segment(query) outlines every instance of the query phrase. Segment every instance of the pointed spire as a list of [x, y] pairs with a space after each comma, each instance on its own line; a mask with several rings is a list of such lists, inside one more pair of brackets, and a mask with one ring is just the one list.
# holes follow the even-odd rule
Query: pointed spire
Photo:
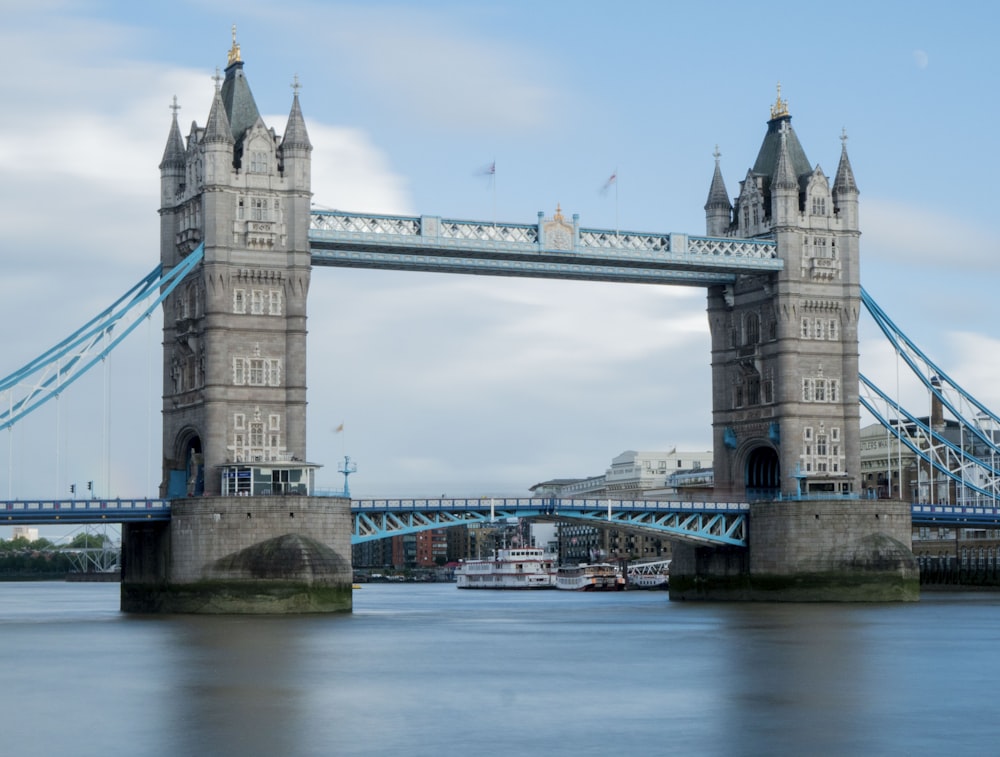
[[833, 186], [833, 192], [835, 195], [849, 192], [858, 193], [858, 188], [856, 184], [852, 168], [848, 156], [846, 148], [847, 136], [845, 128], [841, 134], [842, 147], [842, 151]]
[[260, 119], [260, 115], [243, 70], [244, 66], [239, 45], [236, 41], [236, 30], [233, 26], [233, 45], [228, 55], [228, 62], [225, 71], [225, 79], [221, 88], [221, 96], [234, 141], [239, 141], [248, 129]]
[[184, 142], [179, 129], [177, 114], [180, 108], [175, 94], [170, 108], [173, 112], [171, 125], [165, 149], [159, 168], [162, 170], [169, 167], [174, 168], [185, 168], [185, 151]]
[[772, 189], [798, 189], [798, 184], [795, 173], [792, 168], [792, 161], [789, 156], [788, 145], [788, 126], [786, 121], [780, 129], [780, 142], [777, 159], [774, 171]]
[[311, 150], [312, 147], [301, 111], [298, 93], [301, 87], [296, 74], [292, 85], [293, 93], [293, 102], [281, 144], [282, 149], [297, 148]]
[[204, 143], [215, 143], [220, 142], [232, 145], [234, 141], [229, 122], [218, 85], [218, 73], [216, 79], [217, 86], [202, 141]]
[[720, 167], [720, 159], [721, 155], [717, 145], [713, 154], [715, 161], [715, 167], [713, 176], [707, 201], [704, 207], [705, 211], [716, 209], [724, 209], [731, 212], [732, 206], [723, 179]]

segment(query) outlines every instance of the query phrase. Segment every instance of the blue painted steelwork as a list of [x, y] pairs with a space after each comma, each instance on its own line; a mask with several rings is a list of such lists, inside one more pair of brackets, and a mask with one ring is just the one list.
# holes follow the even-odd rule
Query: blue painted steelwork
[[681, 234], [648, 233], [579, 228], [574, 220], [572, 234], [546, 239], [546, 221], [540, 217], [537, 225], [488, 223], [480, 221], [458, 221], [429, 216], [411, 217], [348, 213], [336, 211], [312, 211], [309, 235], [313, 265], [600, 281], [705, 286], [734, 282], [737, 274], [773, 272], [783, 268], [773, 240], [700, 237]]
[[[908, 411], [891, 398], [864, 375], [860, 375], [859, 401], [893, 437], [909, 449], [942, 481], [946, 479], [954, 483], [957, 503], [963, 506], [1000, 506], [1000, 418], [963, 388], [919, 349], [874, 301], [870, 294], [862, 289], [861, 300], [872, 318], [917, 379], [926, 388], [929, 398], [951, 413], [954, 420], [953, 429], [944, 428], [950, 437], [932, 427], [924, 411], [923, 416]], [[931, 492], [930, 499], [939, 496]]]
[[0, 380], [0, 430], [6, 429], [31, 412], [53, 398], [101, 361], [148, 316], [155, 310], [177, 285], [203, 257], [202, 244], [164, 275], [159, 265], [114, 303], [72, 334], [16, 371]]
[[[643, 530], [698, 544], [746, 546], [750, 506], [746, 503], [706, 503], [627, 500], [513, 498], [482, 499], [440, 498], [436, 499], [403, 499], [357, 500], [352, 502], [352, 544], [458, 525], [502, 523], [515, 518], [578, 521], [595, 525]], [[135, 499], [45, 500], [0, 500], [0, 524], [39, 525], [115, 523], [171, 520], [171, 501], [167, 499], [139, 498]], [[1000, 527], [1000, 507], [969, 507], [946, 505], [912, 504], [912, 521], [915, 526], [968, 527]]]
[[641, 530], [700, 544], [746, 546], [748, 503], [672, 502], [645, 500], [625, 500], [518, 498], [470, 499], [437, 498], [433, 499], [401, 499], [359, 500], [352, 502], [353, 525], [352, 544], [458, 525], [501, 523], [510, 518], [530, 518], [566, 521], [581, 521], [589, 524]]
[[913, 504], [911, 508], [911, 518], [913, 526], [935, 526], [964, 528], [981, 527], [988, 527], [995, 528], [1000, 527], [1000, 507], [986, 507], [947, 505]]
[[52, 525], [62, 523], [83, 524], [136, 522], [141, 521], [166, 521], [170, 519], [170, 501], [165, 499], [83, 499], [77, 500], [50, 500], [0, 501], [0, 524], [35, 525]]

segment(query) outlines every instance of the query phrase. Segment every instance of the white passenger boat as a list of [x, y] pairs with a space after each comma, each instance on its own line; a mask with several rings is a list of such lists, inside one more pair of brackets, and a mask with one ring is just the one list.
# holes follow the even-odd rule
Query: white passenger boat
[[561, 566], [557, 569], [556, 578], [556, 589], [579, 591], [616, 591], [626, 589], [625, 579], [616, 567], [608, 563], [598, 563], [592, 564], [582, 563], [574, 566]]
[[480, 559], [464, 561], [456, 570], [457, 588], [464, 589], [554, 589], [554, 557], [540, 548], [530, 547], [498, 549], [491, 560]]

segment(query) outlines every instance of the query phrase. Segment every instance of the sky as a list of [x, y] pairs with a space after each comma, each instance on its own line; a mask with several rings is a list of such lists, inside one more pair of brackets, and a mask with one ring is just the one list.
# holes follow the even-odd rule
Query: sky
[[[234, 23], [251, 89], [268, 126], [284, 130], [296, 75], [313, 150], [314, 203], [318, 208], [524, 223], [561, 210], [590, 228], [702, 234], [716, 147], [730, 196], [756, 159], [779, 83], [807, 158], [834, 176], [843, 132], [860, 192], [862, 283], [891, 318], [956, 380], [991, 407], [1000, 408], [1000, 326], [996, 317], [1000, 242], [994, 186], [1000, 169], [998, 101], [1000, 6], [983, 2], [935, 2], [748, 3], [514, 1], [332, 2], [0, 0], [0, 187], [2, 376], [12, 372], [107, 306], [156, 265], [159, 255], [159, 170], [176, 94], [182, 133], [207, 119], [217, 68], [224, 68]], [[338, 467], [346, 454], [357, 467], [349, 486], [354, 497], [529, 495], [530, 486], [550, 478], [600, 475], [623, 450], [711, 449], [710, 352], [703, 289], [315, 268], [309, 300], [309, 460], [321, 464], [319, 487], [342, 488]], [[91, 480], [100, 496], [153, 496], [160, 478], [160, 321], [158, 315], [134, 334], [101, 369], [0, 440], [0, 498], [56, 497]], [[885, 387], [897, 385], [895, 358], [870, 321], [862, 327], [861, 370]], [[495, 185], [480, 174], [495, 162]], [[599, 191], [613, 173], [617, 191]]]

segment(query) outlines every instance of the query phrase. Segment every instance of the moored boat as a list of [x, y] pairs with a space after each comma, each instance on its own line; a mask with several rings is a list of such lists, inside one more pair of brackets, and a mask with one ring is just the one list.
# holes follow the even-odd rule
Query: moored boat
[[572, 566], [561, 566], [556, 570], [556, 589], [576, 591], [613, 591], [624, 590], [626, 586], [625, 578], [615, 566], [608, 563], [598, 563], [592, 564], [583, 563]]
[[492, 559], [465, 560], [455, 571], [457, 587], [463, 589], [554, 589], [554, 557], [540, 548], [532, 547], [497, 549]]

